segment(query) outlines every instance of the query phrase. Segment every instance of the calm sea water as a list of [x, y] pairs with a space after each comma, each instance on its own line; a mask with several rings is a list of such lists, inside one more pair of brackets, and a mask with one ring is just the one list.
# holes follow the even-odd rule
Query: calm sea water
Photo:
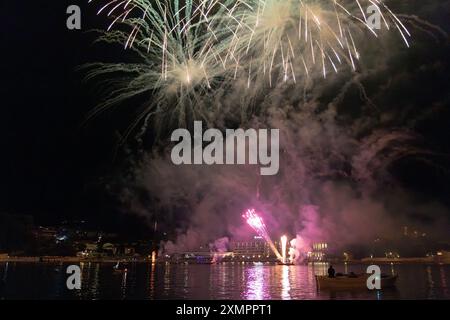
[[[82, 290], [69, 291], [66, 287], [66, 265], [60, 264], [14, 263], [0, 263], [0, 277], [4, 282], [0, 295], [0, 299], [251, 299], [429, 299], [450, 299], [450, 266], [430, 265], [387, 265], [381, 266], [383, 273], [395, 273], [399, 275], [396, 288], [377, 291], [360, 290], [352, 291], [341, 291], [317, 290], [313, 274], [325, 274], [328, 265], [302, 265], [296, 266], [237, 264], [193, 265], [167, 265], [138, 263], [130, 266], [127, 273], [114, 273], [111, 264], [82, 263]], [[335, 265], [336, 272], [363, 272], [367, 266], [357, 265]]]

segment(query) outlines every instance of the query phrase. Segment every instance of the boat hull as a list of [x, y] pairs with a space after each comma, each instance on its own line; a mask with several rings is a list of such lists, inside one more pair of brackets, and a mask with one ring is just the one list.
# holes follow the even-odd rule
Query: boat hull
[[[354, 277], [343, 276], [332, 278], [327, 277], [329, 276], [316, 276], [316, 281], [318, 289], [364, 289], [368, 290], [367, 285], [367, 279], [370, 275], [364, 275], [360, 276]], [[393, 276], [381, 277], [381, 289], [395, 286], [395, 282], [397, 278], [397, 275]]]

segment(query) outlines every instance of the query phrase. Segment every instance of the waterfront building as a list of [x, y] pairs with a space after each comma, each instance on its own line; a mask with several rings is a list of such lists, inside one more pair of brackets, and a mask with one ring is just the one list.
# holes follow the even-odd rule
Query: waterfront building
[[321, 262], [326, 261], [328, 250], [328, 244], [324, 242], [319, 242], [317, 243], [313, 243], [312, 247], [312, 251], [308, 252], [307, 255], [308, 261], [313, 262]]
[[[234, 241], [230, 242], [230, 248], [232, 255], [233, 260], [246, 261], [270, 261], [276, 259], [275, 255], [265, 240], [260, 237], [255, 236], [253, 240], [247, 241]], [[277, 242], [274, 242], [275, 246], [279, 246]]]

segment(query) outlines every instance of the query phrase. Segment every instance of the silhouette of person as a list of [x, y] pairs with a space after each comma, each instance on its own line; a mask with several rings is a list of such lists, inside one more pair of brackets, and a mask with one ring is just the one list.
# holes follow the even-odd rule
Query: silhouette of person
[[335, 270], [331, 264], [330, 267], [328, 269], [328, 277], [330, 278], [334, 278], [335, 276]]

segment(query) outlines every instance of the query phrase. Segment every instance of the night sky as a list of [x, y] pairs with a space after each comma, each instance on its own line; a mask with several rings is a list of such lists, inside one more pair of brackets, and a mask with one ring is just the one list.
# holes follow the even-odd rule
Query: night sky
[[117, 137], [114, 126], [109, 126], [107, 117], [98, 124], [94, 121], [84, 125], [87, 113], [96, 104], [91, 95], [95, 91], [82, 83], [82, 74], [74, 69], [96, 56], [91, 44], [93, 38], [85, 32], [93, 27], [91, 21], [95, 15], [93, 10], [89, 10], [86, 1], [82, 1], [82, 30], [69, 31], [66, 27], [66, 7], [73, 3], [69, 1], [41, 1], [24, 3], [12, 2], [2, 2], [0, 11], [2, 27], [1, 38], [3, 43], [1, 71], [3, 75], [2, 87], [1, 147], [3, 151], [1, 161], [1, 209], [8, 212], [33, 215], [37, 221], [50, 224], [73, 218], [98, 216], [101, 199], [101, 178], [117, 169], [116, 165], [119, 161], [117, 153]]
[[[123, 217], [115, 203], [105, 192], [105, 182], [112, 176], [124, 175], [127, 169], [124, 154], [118, 147], [118, 133], [121, 128], [120, 114], [106, 114], [84, 125], [87, 112], [93, 108], [96, 102], [94, 89], [81, 81], [82, 75], [74, 69], [84, 63], [113, 55], [116, 51], [105, 48], [100, 49], [91, 45], [94, 36], [86, 32], [92, 28], [105, 28], [105, 20], [95, 16], [95, 9], [82, 0], [82, 31], [70, 31], [66, 29], [66, 8], [72, 1], [20, 1], [2, 1], [0, 8], [2, 54], [1, 71], [1, 126], [0, 143], [2, 154], [0, 161], [0, 210], [12, 213], [33, 215], [38, 222], [54, 224], [64, 219], [86, 218], [111, 223], [117, 226]], [[431, 54], [421, 47], [393, 63], [391, 70], [399, 74], [391, 74], [394, 84], [398, 75], [405, 75], [403, 86], [397, 86], [378, 99], [390, 106], [399, 105], [405, 107], [408, 114], [428, 108], [430, 112], [412, 124], [410, 116], [402, 119], [399, 111], [396, 126], [405, 125], [421, 136], [421, 143], [435, 152], [427, 160], [405, 158], [388, 169], [398, 178], [400, 183], [419, 198], [434, 199], [450, 207], [450, 61], [450, 48], [447, 40], [433, 46]], [[424, 12], [444, 29], [450, 30], [448, 15], [440, 9]], [[425, 70], [408, 77], [427, 59], [436, 59], [436, 71]]]

